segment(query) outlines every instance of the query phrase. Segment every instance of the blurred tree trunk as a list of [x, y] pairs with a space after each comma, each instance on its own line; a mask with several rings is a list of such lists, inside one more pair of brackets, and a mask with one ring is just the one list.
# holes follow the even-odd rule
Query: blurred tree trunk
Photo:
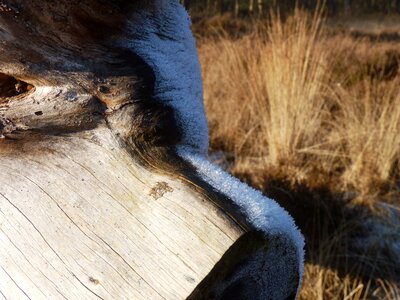
[[333, 15], [336, 13], [336, 7], [335, 0], [329, 0], [327, 1], [328, 9], [329, 13]]
[[220, 0], [215, 0], [214, 5], [214, 12], [216, 13], [218, 13], [216, 12], [221, 13], [222, 6], [220, 2], [222, 1]]
[[344, 0], [344, 12], [346, 15], [350, 13], [351, 11], [351, 0]]
[[261, 0], [257, 0], [258, 6], [258, 14], [261, 15], [263, 11], [263, 1]]
[[249, 10], [248, 8], [249, 14], [252, 14], [254, 9], [254, 0], [249, 0]]
[[235, 0], [234, 11], [235, 17], [238, 17], [239, 13], [239, 0]]
[[207, 0], [206, 5], [206, 9], [207, 13], [210, 13], [211, 4], [210, 6], [211, 2], [210, 4], [211, 0]]

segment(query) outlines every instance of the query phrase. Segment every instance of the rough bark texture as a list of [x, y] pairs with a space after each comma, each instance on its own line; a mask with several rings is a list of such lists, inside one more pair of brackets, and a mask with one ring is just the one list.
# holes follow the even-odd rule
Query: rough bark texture
[[122, 45], [127, 20], [135, 25], [132, 13], [139, 8], [151, 15], [159, 1], [40, 1], [0, 0], [0, 171], [0, 299], [62, 299], [185, 299], [290, 299], [295, 297], [299, 281], [299, 263], [293, 243], [283, 236], [266, 235], [256, 231], [236, 204], [201, 179], [193, 166], [175, 154], [175, 145], [180, 141], [182, 128], [178, 127], [174, 110], [154, 97], [155, 73], [142, 58]]

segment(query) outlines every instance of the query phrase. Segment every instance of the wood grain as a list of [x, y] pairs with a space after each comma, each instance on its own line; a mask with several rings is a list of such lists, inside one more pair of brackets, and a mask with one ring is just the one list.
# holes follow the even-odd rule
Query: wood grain
[[[224, 253], [242, 233], [225, 214], [179, 180], [150, 172], [135, 163], [106, 128], [99, 129], [62, 137], [46, 137], [18, 151], [14, 149], [0, 156], [0, 225], [0, 290], [6, 298], [11, 299], [28, 297], [32, 299], [58, 298], [81, 299], [101, 298], [106, 299], [184, 299], [209, 272]], [[162, 182], [170, 188], [158, 200], [150, 195], [153, 188]], [[3, 149], [12, 148], [12, 141], [4, 141]]]

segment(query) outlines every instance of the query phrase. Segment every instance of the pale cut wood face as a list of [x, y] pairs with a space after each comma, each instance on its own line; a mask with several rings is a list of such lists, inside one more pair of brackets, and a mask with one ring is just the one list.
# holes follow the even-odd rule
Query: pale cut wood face
[[0, 176], [2, 184], [0, 188], [0, 291], [9, 299], [25, 299], [26, 295], [32, 299], [50, 298], [89, 299], [100, 297], [104, 299], [185, 299], [243, 232], [222, 211], [179, 179], [151, 172], [139, 165], [119, 144], [108, 128], [103, 127], [72, 135], [33, 140], [34, 145], [5, 140], [0, 145]]

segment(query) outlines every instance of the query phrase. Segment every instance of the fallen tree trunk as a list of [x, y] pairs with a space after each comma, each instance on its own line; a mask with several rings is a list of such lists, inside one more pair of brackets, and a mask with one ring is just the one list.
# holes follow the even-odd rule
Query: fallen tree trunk
[[208, 162], [205, 157], [208, 142], [197, 56], [186, 13], [177, 1], [137, 1], [78, 1], [11, 1], [0, 1], [0, 128], [2, 137], [0, 150], [0, 298], [11, 299], [73, 298], [79, 299], [291, 299], [295, 297], [301, 280], [303, 259], [303, 240], [289, 215], [274, 202], [236, 180]]

